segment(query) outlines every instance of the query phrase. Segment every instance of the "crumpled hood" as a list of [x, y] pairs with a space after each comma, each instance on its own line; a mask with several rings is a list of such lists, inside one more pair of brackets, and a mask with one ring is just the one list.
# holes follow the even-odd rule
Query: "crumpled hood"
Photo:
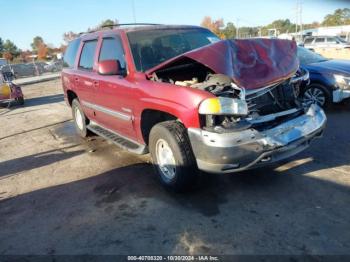
[[204, 65], [213, 71], [218, 74], [224, 74], [230, 77], [239, 86], [248, 89], [257, 89], [280, 81], [294, 75], [299, 66], [299, 61], [297, 58], [297, 48], [294, 41], [275, 39], [241, 39], [237, 40], [223, 40], [186, 53], [166, 61], [147, 71], [146, 74], [150, 75], [158, 70], [170, 67], [174, 62], [178, 62], [182, 59], [186, 58], [190, 58]]

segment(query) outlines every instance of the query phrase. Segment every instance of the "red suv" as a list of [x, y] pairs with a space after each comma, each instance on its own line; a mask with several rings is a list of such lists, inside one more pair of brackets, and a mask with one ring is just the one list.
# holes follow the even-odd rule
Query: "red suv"
[[192, 184], [197, 176], [197, 169], [214, 173], [231, 173], [261, 166], [289, 157], [306, 148], [312, 139], [321, 135], [327, 120], [322, 109], [315, 105], [304, 105], [298, 98], [300, 85], [307, 84], [308, 72], [300, 68], [296, 55], [296, 45], [292, 41], [272, 39], [232, 40], [221, 40], [209, 30], [194, 26], [137, 25], [124, 27], [120, 25], [113, 28], [84, 34], [70, 42], [65, 54], [62, 81], [66, 101], [71, 106], [76, 127], [81, 136], [86, 137], [89, 131], [104, 137], [125, 149], [138, 154], [150, 153], [162, 183], [172, 188], [183, 189]]

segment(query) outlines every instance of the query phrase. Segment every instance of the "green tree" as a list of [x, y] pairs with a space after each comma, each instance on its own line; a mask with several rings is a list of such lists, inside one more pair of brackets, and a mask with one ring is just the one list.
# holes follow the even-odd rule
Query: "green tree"
[[6, 40], [3, 45], [3, 52], [9, 53], [14, 57], [18, 56], [19, 54], [19, 50], [15, 44], [11, 41], [10, 40]]
[[333, 14], [330, 14], [325, 17], [322, 23], [322, 25], [327, 26], [331, 26], [346, 25], [350, 24], [350, 10], [349, 8], [345, 8], [343, 9], [336, 9]]
[[236, 28], [232, 22], [228, 22], [226, 26], [222, 31], [223, 34], [225, 39], [232, 39], [236, 37]]
[[3, 53], [3, 41], [1, 37], [0, 38], [0, 57]]
[[118, 20], [112, 21], [114, 20], [108, 19], [105, 20], [100, 23], [100, 27], [113, 27], [114, 24], [118, 24]]
[[41, 45], [42, 46], [44, 43], [44, 41], [42, 37], [40, 36], [36, 36], [35, 38], [34, 36], [33, 42], [31, 44], [32, 49], [35, 51], [37, 51]]

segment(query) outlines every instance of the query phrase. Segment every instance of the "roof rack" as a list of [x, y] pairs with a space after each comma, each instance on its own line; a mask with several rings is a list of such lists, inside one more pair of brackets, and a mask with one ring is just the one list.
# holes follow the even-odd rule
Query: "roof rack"
[[84, 34], [87, 34], [96, 32], [104, 28], [110, 28], [124, 26], [148, 26], [146, 25], [153, 26], [161, 25], [163, 24], [147, 23], [123, 23], [125, 24], [120, 24], [104, 25], [99, 27], [95, 29], [90, 30], [86, 32], [80, 32], [78, 35], [80, 36]]
[[148, 25], [153, 26], [160, 25], [162, 24], [148, 23], [125, 23], [123, 24], [119, 24], [105, 25], [100, 27], [100, 28], [113, 27], [128, 26], [146, 26]]

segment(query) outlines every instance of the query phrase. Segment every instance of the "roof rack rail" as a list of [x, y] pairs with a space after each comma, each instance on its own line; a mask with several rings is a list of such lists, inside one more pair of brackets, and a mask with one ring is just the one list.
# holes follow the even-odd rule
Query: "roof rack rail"
[[152, 25], [150, 26], [155, 25], [153, 26], [157, 25], [161, 25], [162, 24], [150, 23], [125, 23], [123, 24], [117, 24], [107, 25], [101, 26], [101, 28], [112, 27], [127, 26], [133, 26], [131, 25], [139, 26], [143, 26]]
[[86, 34], [93, 33], [98, 31], [104, 28], [110, 28], [124, 26], [133, 26], [131, 25], [138, 26], [148, 26], [146, 25], [152, 26], [161, 25], [163, 24], [149, 23], [124, 23], [122, 24], [117, 24], [107, 25], [101, 26], [95, 29], [90, 30], [86, 32], [81, 32], [77, 34], [80, 36]]

